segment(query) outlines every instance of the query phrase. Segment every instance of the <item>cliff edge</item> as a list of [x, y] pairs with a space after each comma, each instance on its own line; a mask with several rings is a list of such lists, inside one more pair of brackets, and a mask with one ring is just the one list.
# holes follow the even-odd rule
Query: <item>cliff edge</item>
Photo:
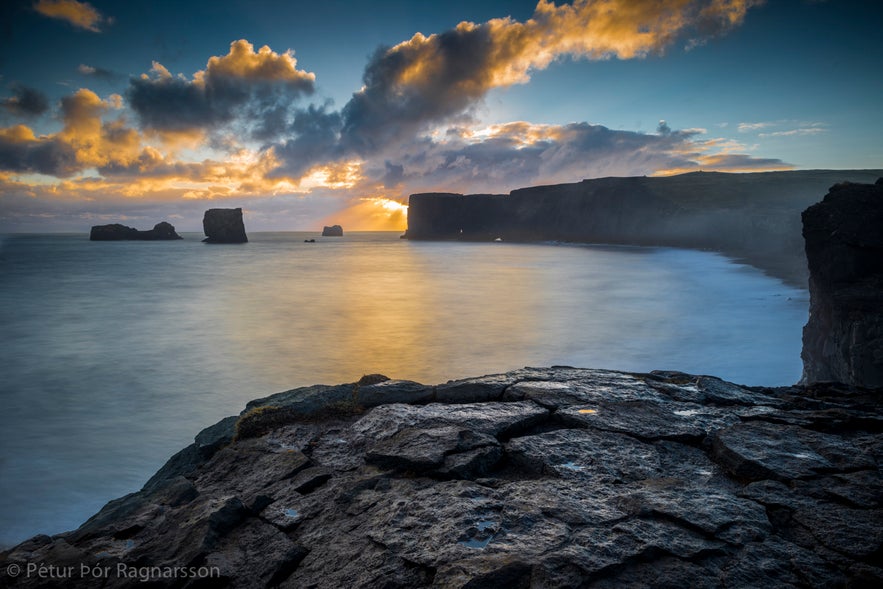
[[[143, 587], [209, 586], [214, 587], [798, 587], [879, 586], [883, 579], [883, 506], [881, 500], [883, 437], [879, 397], [844, 387], [746, 388], [711, 377], [665, 372], [643, 374], [555, 367], [533, 368], [430, 386], [372, 375], [349, 385], [304, 387], [254, 401], [243, 412], [199, 433], [194, 443], [172, 458], [139, 492], [112, 502], [75, 532], [34, 538], [0, 555], [0, 583], [9, 587]], [[40, 564], [46, 574], [70, 571], [69, 578], [38, 577]]]
[[435, 240], [444, 239], [524, 241], [554, 241], [666, 246], [715, 250], [746, 261], [771, 274], [804, 288], [808, 276], [799, 215], [833, 184], [845, 181], [874, 182], [883, 170], [810, 170], [786, 172], [743, 173], [698, 172], [666, 177], [616, 177], [587, 180], [578, 183], [517, 189], [507, 194], [476, 194], [430, 193], [410, 195], [406, 238]]
[[883, 177], [874, 184], [841, 183], [832, 187], [822, 201], [808, 208], [802, 215], [806, 252], [810, 273], [810, 318], [804, 329], [802, 357], [804, 361], [803, 383], [833, 381], [868, 387], [883, 387]]

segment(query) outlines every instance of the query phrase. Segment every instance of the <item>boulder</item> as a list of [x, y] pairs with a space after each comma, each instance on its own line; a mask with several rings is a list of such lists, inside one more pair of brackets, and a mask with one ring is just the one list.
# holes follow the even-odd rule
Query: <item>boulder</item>
[[176, 233], [174, 226], [166, 222], [160, 222], [154, 226], [151, 230], [142, 231], [120, 224], [112, 224], [93, 226], [90, 233], [90, 241], [139, 240], [173, 240], [182, 239], [182, 237]]
[[801, 383], [839, 382], [854, 386], [883, 387], [883, 177], [874, 184], [841, 183], [832, 187], [822, 201], [806, 209], [802, 215], [806, 254], [809, 268], [810, 316], [803, 333], [803, 357], [804, 369]]
[[343, 228], [339, 225], [334, 225], [332, 226], [324, 226], [322, 233], [322, 236], [329, 237], [343, 237]]
[[241, 207], [233, 209], [210, 209], [205, 212], [203, 220], [203, 226], [206, 237], [203, 241], [209, 243], [244, 243], [248, 241], [245, 231]]

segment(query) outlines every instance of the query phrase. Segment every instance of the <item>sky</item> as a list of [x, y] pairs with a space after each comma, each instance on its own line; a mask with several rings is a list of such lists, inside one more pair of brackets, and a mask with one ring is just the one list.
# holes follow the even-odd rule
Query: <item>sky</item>
[[203, 211], [218, 207], [243, 207], [247, 230], [314, 230], [336, 222], [348, 230], [404, 230], [408, 195], [419, 192], [505, 193], [516, 188], [609, 176], [662, 175], [694, 171], [746, 172], [775, 170], [883, 168], [883, 45], [878, 40], [883, 20], [883, 2], [840, 0], [663, 0], [483, 1], [325, 0], [318, 2], [253, 0], [165, 1], [4, 0], [0, 9], [0, 232], [87, 232], [92, 225], [118, 222], [144, 230], [165, 219], [182, 231], [200, 231]]

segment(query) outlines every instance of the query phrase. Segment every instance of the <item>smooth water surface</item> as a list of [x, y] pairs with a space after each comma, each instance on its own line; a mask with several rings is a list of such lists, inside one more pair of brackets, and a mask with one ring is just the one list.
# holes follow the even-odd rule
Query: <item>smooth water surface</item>
[[304, 384], [351, 382], [372, 371], [431, 384], [526, 366], [566, 365], [639, 371], [666, 369], [714, 375], [745, 384], [785, 385], [799, 380], [801, 328], [807, 316], [808, 294], [716, 254], [683, 250], [623, 247], [409, 242], [392, 233], [358, 233], [304, 243], [307, 233], [256, 233], [243, 245], [207, 245], [194, 233], [174, 242], [90, 242], [84, 235], [7, 235], [0, 240], [0, 498], [0, 544], [8, 545], [37, 533], [55, 533], [75, 528], [110, 499], [138, 489], [169, 456], [191, 442], [198, 430], [242, 409], [248, 400]]

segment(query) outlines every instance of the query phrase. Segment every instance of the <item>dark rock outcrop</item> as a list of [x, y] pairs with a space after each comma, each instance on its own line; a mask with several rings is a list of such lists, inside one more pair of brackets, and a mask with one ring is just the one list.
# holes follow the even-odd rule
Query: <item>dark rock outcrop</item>
[[518, 189], [508, 194], [478, 194], [428, 193], [410, 195], [406, 239], [456, 239], [489, 241], [501, 238], [505, 241], [553, 241], [670, 246], [714, 250], [746, 260], [767, 272], [801, 286], [805, 284], [807, 276], [799, 214], [832, 184], [843, 181], [872, 182], [883, 172], [876, 170], [811, 170], [807, 171], [733, 174], [699, 172], [667, 177], [630, 177], [593, 179], [576, 183]]
[[113, 224], [93, 226], [90, 233], [90, 240], [95, 241], [138, 240], [144, 240], [148, 241], [157, 240], [173, 240], [182, 239], [182, 237], [176, 233], [174, 226], [166, 222], [161, 222], [155, 225], [153, 229], [142, 231], [126, 226], [119, 224]]
[[[171, 459], [141, 491], [112, 502], [77, 530], [52, 537], [38, 536], [0, 555], [0, 585], [12, 587], [170, 586], [289, 587], [820, 587], [879, 586], [883, 581], [883, 476], [883, 417], [879, 396], [841, 386], [746, 388], [711, 377], [669, 372], [638, 374], [559, 367], [534, 368], [431, 386], [370, 374], [349, 385], [303, 387], [251, 402], [239, 418], [228, 418], [198, 434], [195, 443]], [[34, 572], [13, 577], [9, 571], [27, 571], [27, 563], [74, 568], [69, 579], [41, 578]], [[100, 580], [81, 573], [80, 562], [107, 572]], [[161, 576], [187, 566], [191, 578]]]
[[343, 228], [339, 225], [334, 225], [332, 226], [324, 226], [322, 233], [322, 236], [329, 237], [343, 237]]
[[868, 387], [883, 387], [883, 177], [874, 184], [843, 183], [833, 186], [822, 201], [808, 208], [802, 215], [806, 254], [810, 272], [810, 316], [803, 333], [803, 351], [804, 371], [801, 383], [805, 384], [830, 381]]
[[205, 212], [203, 220], [204, 233], [207, 237], [203, 241], [209, 243], [244, 243], [248, 241], [245, 231], [242, 212], [241, 208], [233, 209], [210, 209]]

